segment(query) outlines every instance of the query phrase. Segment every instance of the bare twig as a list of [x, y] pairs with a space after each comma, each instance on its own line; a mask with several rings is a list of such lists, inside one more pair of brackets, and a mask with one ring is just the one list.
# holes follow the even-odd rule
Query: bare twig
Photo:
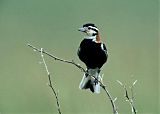
[[121, 81], [117, 80], [118, 83], [123, 87], [125, 92], [125, 96], [127, 100], [125, 101], [129, 102], [131, 108], [132, 114], [137, 114], [137, 111], [134, 105], [134, 95], [133, 88], [137, 81], [137, 80], [133, 82], [132, 86], [130, 87], [131, 91], [131, 97], [129, 97], [128, 91], [126, 87]]
[[115, 103], [116, 99], [113, 99], [106, 87], [106, 85], [104, 85], [102, 81], [100, 81], [96, 78], [88, 73], [81, 65], [74, 62], [73, 60], [71, 61], [59, 58], [49, 53], [43, 49], [44, 50], [41, 50], [37, 48], [30, 44], [27, 44], [27, 45], [36, 51], [43, 53], [47, 55], [55, 60], [56, 60], [66, 63], [71, 64], [75, 66], [81, 70], [83, 72], [87, 74], [93, 78], [100, 83], [100, 85], [107, 95], [111, 103], [113, 111], [113, 114], [118, 114], [118, 113]]
[[[56, 60], [67, 63], [74, 65], [80, 69], [81, 71], [86, 72], [85, 69], [78, 64], [76, 64], [73, 60], [71, 61], [62, 59], [55, 56], [49, 53], [43, 49], [42, 52], [42, 53], [43, 53]], [[26, 44], [33, 49], [35, 50], [33, 51], [36, 51], [41, 52], [41, 50], [37, 48], [30, 44]]]
[[118, 98], [113, 99], [109, 92], [106, 88], [105, 86], [101, 86], [106, 93], [111, 103], [113, 111], [113, 114], [118, 114], [117, 108], [115, 104], [115, 102], [117, 99]]
[[43, 52], [43, 48], [41, 48], [40, 52], [43, 63], [45, 67], [46, 72], [47, 72], [49, 83], [50, 84], [48, 84], [50, 88], [51, 88], [56, 99], [57, 109], [59, 113], [59, 114], [63, 114], [61, 112], [60, 105], [58, 97], [58, 92], [56, 92], [54, 87], [53, 86], [51, 79], [51, 76], [46, 63], [44, 57]]

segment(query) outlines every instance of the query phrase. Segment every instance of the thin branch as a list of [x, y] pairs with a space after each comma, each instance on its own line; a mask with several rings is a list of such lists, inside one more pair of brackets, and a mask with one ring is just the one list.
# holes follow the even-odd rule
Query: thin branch
[[109, 92], [106, 88], [105, 86], [101, 86], [106, 93], [111, 103], [113, 111], [113, 114], [118, 114], [117, 108], [115, 104], [115, 102], [117, 99], [116, 97], [113, 101], [113, 99]]
[[100, 81], [96, 78], [88, 73], [81, 65], [74, 62], [73, 60], [71, 61], [59, 58], [49, 53], [43, 49], [44, 50], [41, 50], [37, 48], [30, 44], [26, 44], [34, 50], [42, 53], [43, 53], [47, 55], [55, 60], [56, 60], [66, 63], [71, 64], [75, 66], [83, 72], [87, 74], [93, 78], [100, 83], [101, 88], [104, 90], [108, 97], [111, 103], [113, 111], [113, 114], [118, 114], [118, 113], [115, 103], [116, 100], [113, 100], [113, 99], [106, 87], [106, 85], [104, 85], [102, 81]]
[[[55, 56], [49, 53], [43, 49], [42, 52], [43, 53], [56, 60], [67, 63], [74, 65], [80, 69], [81, 71], [86, 72], [86, 70], [78, 64], [76, 64], [73, 60], [71, 61], [62, 59]], [[37, 48], [30, 44], [26, 44], [33, 49], [35, 51], [41, 52], [41, 50]]]
[[125, 92], [125, 96], [127, 100], [125, 101], [129, 102], [131, 108], [132, 114], [137, 114], [137, 111], [134, 105], [134, 95], [133, 88], [137, 81], [137, 80], [134, 82], [133, 83], [131, 87], [130, 86], [131, 92], [131, 97], [129, 97], [128, 91], [126, 87], [121, 81], [117, 80], [118, 83], [123, 87]]
[[43, 63], [45, 67], [46, 72], [47, 72], [49, 84], [48, 84], [50, 88], [51, 88], [56, 99], [57, 109], [59, 113], [59, 114], [63, 114], [61, 112], [60, 105], [58, 97], [58, 92], [56, 92], [54, 87], [53, 86], [51, 79], [51, 76], [46, 63], [44, 57], [43, 52], [43, 48], [41, 48], [40, 52]]

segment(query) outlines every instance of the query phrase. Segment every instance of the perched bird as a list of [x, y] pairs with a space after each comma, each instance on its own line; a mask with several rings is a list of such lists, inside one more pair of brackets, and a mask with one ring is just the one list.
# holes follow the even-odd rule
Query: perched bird
[[[77, 53], [80, 60], [85, 63], [85, 64], [87, 68], [87, 74], [85, 73], [80, 83], [79, 88], [82, 89], [89, 89], [94, 93], [100, 93], [100, 83], [97, 81], [101, 81], [100, 72], [100, 70], [103, 65], [107, 60], [108, 56], [107, 51], [105, 44], [101, 42], [100, 34], [98, 29], [95, 25], [91, 23], [86, 23], [88, 24], [84, 24], [82, 28], [79, 28], [79, 32], [80, 31], [85, 33], [85, 37], [84, 38], [80, 44], [79, 48]], [[92, 78], [91, 75], [95, 77], [97, 79]]]

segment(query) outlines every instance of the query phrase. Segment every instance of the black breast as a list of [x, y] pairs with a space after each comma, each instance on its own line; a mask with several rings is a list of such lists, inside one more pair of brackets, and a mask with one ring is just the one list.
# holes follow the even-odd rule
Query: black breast
[[105, 45], [101, 43], [97, 43], [95, 42], [90, 39], [84, 39], [81, 43], [78, 51], [78, 55], [81, 61], [83, 61], [86, 65], [87, 67], [92, 68], [97, 68], [95, 67], [101, 68], [106, 61], [107, 61], [107, 50]]

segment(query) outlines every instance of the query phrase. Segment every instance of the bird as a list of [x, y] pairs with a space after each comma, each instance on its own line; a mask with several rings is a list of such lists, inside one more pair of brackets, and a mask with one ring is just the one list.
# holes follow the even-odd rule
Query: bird
[[[107, 62], [108, 56], [108, 52], [106, 46], [101, 40], [100, 33], [98, 29], [95, 25], [96, 24], [91, 23], [87, 23], [77, 30], [83, 33], [85, 33], [84, 39], [81, 42], [78, 49], [77, 54], [80, 60], [86, 65], [86, 69], [87, 73], [84, 73], [83, 77], [79, 85], [79, 88], [82, 89], [91, 89], [89, 90], [93, 93], [100, 93], [100, 81], [102, 81], [102, 79], [100, 75], [101, 67]], [[94, 78], [91, 77], [94, 76]]]

